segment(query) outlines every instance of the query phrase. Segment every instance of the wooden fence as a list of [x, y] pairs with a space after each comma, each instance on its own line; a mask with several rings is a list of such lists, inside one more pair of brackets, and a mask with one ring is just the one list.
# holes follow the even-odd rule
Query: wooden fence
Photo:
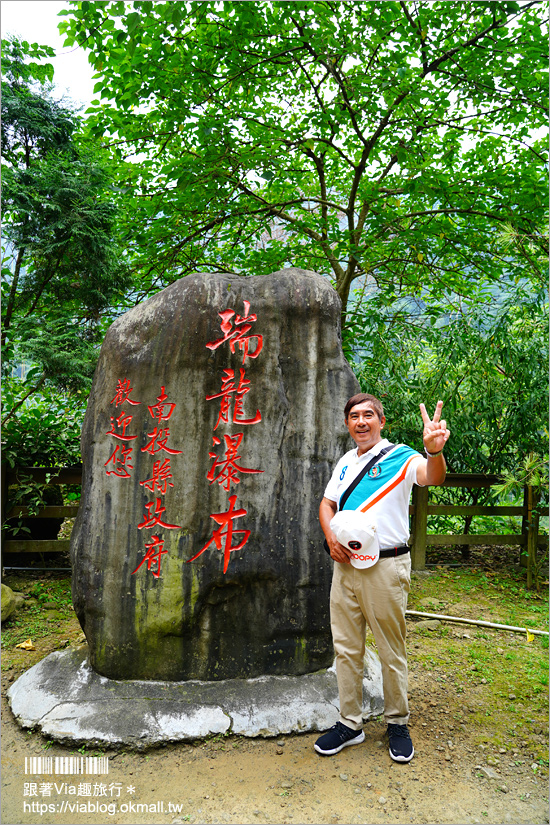
[[[434, 505], [429, 502], [430, 488], [414, 486], [411, 507], [411, 553], [413, 569], [420, 570], [426, 568], [426, 546], [447, 546], [514, 545], [526, 550], [527, 584], [531, 588], [538, 546], [548, 547], [548, 536], [539, 536], [539, 519], [536, 509], [536, 491], [530, 487], [525, 488], [523, 506], [486, 506]], [[47, 506], [34, 515], [29, 516], [28, 509], [24, 507], [13, 508], [4, 516], [8, 487], [18, 483], [19, 478], [29, 478], [45, 484], [47, 472], [50, 476], [47, 483], [59, 485], [81, 485], [82, 466], [67, 468], [2, 468], [2, 523], [8, 518], [23, 516], [31, 518], [70, 518], [76, 516], [79, 506]], [[485, 535], [471, 534], [427, 534], [427, 520], [430, 515], [476, 516], [485, 515], [501, 517], [522, 516], [522, 532], [517, 534], [506, 533]], [[48, 540], [10, 539], [2, 542], [2, 554], [25, 553], [55, 553], [68, 550], [70, 540]], [[499, 476], [470, 474], [448, 474], [444, 486], [470, 488], [489, 487], [500, 482]]]
[[[525, 551], [525, 565], [527, 569], [527, 586], [532, 587], [538, 546], [548, 547], [548, 536], [539, 534], [539, 516], [536, 509], [537, 501], [536, 489], [525, 485], [523, 506], [491, 505], [474, 505], [470, 506], [429, 504], [430, 487], [413, 487], [412, 503], [409, 509], [411, 516], [411, 556], [413, 569], [420, 570], [425, 568], [427, 546], [496, 546], [509, 545], [518, 546]], [[427, 518], [431, 515], [473, 516], [481, 515], [503, 517], [522, 516], [522, 532], [517, 534], [504, 533], [498, 534], [427, 534]], [[443, 487], [484, 488], [500, 483], [501, 479], [495, 475], [467, 474], [456, 474], [448, 473]]]
[[[13, 507], [6, 513], [6, 504], [9, 486], [19, 484], [21, 479], [30, 479], [44, 485], [48, 474], [48, 484], [54, 485], [81, 485], [82, 477], [82, 465], [64, 468], [51, 468], [21, 467], [11, 469], [2, 465], [2, 528], [4, 528], [6, 519], [22, 517], [26, 518], [57, 519], [74, 518], [79, 510], [78, 505], [66, 506], [45, 506], [36, 513], [29, 514], [29, 507]], [[43, 540], [19, 538], [5, 540], [5, 530], [2, 529], [2, 568], [5, 554], [34, 553], [57, 553], [69, 550], [70, 539]]]

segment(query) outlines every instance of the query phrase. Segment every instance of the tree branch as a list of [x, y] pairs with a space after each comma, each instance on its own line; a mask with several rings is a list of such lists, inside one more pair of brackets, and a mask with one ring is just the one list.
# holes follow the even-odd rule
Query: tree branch
[[38, 391], [44, 383], [47, 375], [43, 374], [38, 382], [34, 387], [30, 389], [28, 393], [19, 401], [1, 421], [2, 427], [8, 421], [23, 404], [29, 396]]
[[3, 324], [1, 339], [2, 346], [4, 347], [12, 316], [14, 310], [18, 284], [23, 260], [26, 250], [22, 246], [18, 251], [14, 273], [9, 295], [6, 312]]

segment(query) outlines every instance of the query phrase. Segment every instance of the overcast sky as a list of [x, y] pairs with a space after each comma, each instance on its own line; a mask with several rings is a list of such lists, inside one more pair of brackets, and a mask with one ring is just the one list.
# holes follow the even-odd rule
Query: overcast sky
[[29, 42], [52, 46], [56, 52], [56, 57], [49, 60], [54, 66], [54, 83], [60, 94], [65, 93], [78, 107], [83, 104], [87, 106], [93, 98], [93, 71], [87, 59], [87, 53], [76, 47], [68, 49], [63, 48], [64, 37], [60, 36], [56, 26], [63, 19], [57, 16], [62, 9], [69, 8], [69, 4], [60, 0], [0, 0], [0, 21], [2, 38], [9, 34], [14, 34]]

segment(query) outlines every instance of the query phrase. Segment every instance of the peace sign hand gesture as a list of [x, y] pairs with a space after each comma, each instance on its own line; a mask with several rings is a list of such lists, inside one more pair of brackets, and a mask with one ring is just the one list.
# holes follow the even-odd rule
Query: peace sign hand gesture
[[428, 454], [436, 455], [442, 452], [451, 432], [447, 429], [445, 420], [440, 420], [443, 403], [441, 400], [437, 402], [435, 413], [431, 421], [423, 403], [419, 404], [424, 426], [423, 431], [423, 440], [424, 446]]

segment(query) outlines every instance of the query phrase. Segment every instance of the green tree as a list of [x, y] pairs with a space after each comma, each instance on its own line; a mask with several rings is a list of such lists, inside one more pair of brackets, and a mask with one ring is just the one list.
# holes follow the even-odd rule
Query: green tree
[[449, 471], [460, 473], [501, 473], [514, 470], [532, 451], [542, 455], [548, 452], [547, 401], [546, 391], [548, 368], [548, 302], [545, 292], [534, 293], [519, 287], [505, 296], [488, 289], [483, 302], [477, 296], [475, 305], [456, 300], [454, 313], [443, 316], [444, 306], [427, 316], [422, 305], [410, 300], [389, 311], [373, 311], [368, 301], [356, 329], [355, 369], [364, 390], [380, 396], [385, 407], [391, 439], [409, 443], [422, 450], [418, 403], [424, 401], [430, 410], [442, 398], [452, 435], [445, 450]]
[[[444, 400], [443, 414], [452, 433], [445, 451], [449, 472], [499, 474], [505, 478], [517, 476], [526, 459], [535, 452], [539, 456], [548, 456], [547, 400], [548, 350], [548, 302], [546, 292], [534, 293], [525, 280], [504, 296], [488, 287], [483, 301], [478, 293], [475, 303], [456, 298], [451, 315], [447, 303], [426, 313], [422, 302], [409, 299], [390, 309], [377, 310], [371, 306], [367, 295], [363, 304], [357, 306], [349, 333], [355, 335], [354, 350], [349, 354], [363, 389], [381, 397], [388, 421], [387, 435], [392, 441], [409, 443], [422, 451], [418, 404], [422, 400], [433, 410], [438, 399]], [[432, 494], [440, 504], [486, 505], [494, 499], [495, 490], [490, 488], [450, 488], [437, 488]], [[430, 528], [436, 532], [456, 532], [456, 517], [430, 517]], [[493, 532], [484, 527], [484, 518], [466, 516], [459, 532]], [[470, 551], [465, 546], [461, 551], [466, 559]]]
[[[79, 136], [80, 120], [74, 112], [53, 99], [49, 81], [53, 76], [53, 67], [34, 62], [54, 53], [48, 48], [14, 39], [3, 41], [2, 126], [1, 137], [3, 181], [2, 204], [4, 219], [2, 281], [2, 346], [5, 399], [3, 423], [15, 417], [33, 395], [48, 385], [70, 392], [88, 387], [94, 367], [105, 314], [129, 283], [116, 235], [116, 210], [109, 187], [108, 167]], [[27, 364], [26, 382], [15, 373], [21, 364]]]
[[[515, 282], [525, 275], [527, 254], [529, 278], [542, 278], [532, 248], [548, 248], [537, 227], [545, 225], [546, 175], [543, 140], [537, 140], [537, 130], [546, 126], [547, 69], [546, 4], [541, 2], [436, 2], [421, 0], [394, 2], [219, 2], [155, 3], [146, 0], [74, 3], [60, 27], [67, 35], [67, 46], [76, 43], [90, 50], [101, 98], [93, 102], [88, 126], [120, 158], [140, 160], [126, 163], [122, 181], [127, 191], [128, 242], [138, 257], [143, 294], [193, 270], [225, 269], [232, 272], [261, 274], [291, 263], [330, 275], [346, 310], [355, 279], [367, 276], [379, 287], [375, 300], [388, 306], [403, 295], [420, 295], [436, 308], [444, 292], [469, 296], [480, 281]], [[523, 246], [513, 243], [503, 256], [500, 232], [505, 227]]]

